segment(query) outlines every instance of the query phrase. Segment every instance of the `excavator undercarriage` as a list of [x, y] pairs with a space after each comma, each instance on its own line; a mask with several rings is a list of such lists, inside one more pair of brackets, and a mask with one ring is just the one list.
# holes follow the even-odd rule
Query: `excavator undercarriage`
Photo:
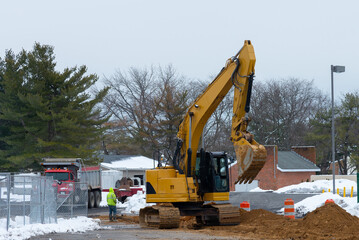
[[239, 224], [239, 208], [230, 204], [219, 204], [211, 203], [209, 204], [181, 204], [177, 206], [177, 207], [171, 204], [159, 204], [141, 209], [139, 219], [141, 227], [151, 227], [163, 229], [178, 228], [180, 223], [180, 216], [196, 216], [197, 225], [206, 225], [210, 226], [217, 225], [235, 225]]

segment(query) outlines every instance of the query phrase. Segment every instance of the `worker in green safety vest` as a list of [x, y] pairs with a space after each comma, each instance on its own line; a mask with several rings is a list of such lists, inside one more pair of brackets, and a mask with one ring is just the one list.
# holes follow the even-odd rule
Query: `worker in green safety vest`
[[109, 220], [112, 221], [116, 221], [116, 205], [117, 199], [115, 194], [113, 188], [111, 188], [110, 187], [109, 192], [107, 195], [107, 202], [109, 209]]

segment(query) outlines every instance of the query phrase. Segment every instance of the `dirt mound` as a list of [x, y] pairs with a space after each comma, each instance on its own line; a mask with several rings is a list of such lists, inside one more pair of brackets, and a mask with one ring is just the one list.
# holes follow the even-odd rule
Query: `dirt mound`
[[325, 232], [329, 234], [334, 234], [340, 229], [344, 236], [348, 232], [356, 232], [359, 240], [359, 218], [353, 216], [337, 205], [333, 203], [331, 203], [323, 206], [308, 214], [304, 218], [302, 222], [302, 227], [310, 231], [318, 231]]
[[275, 220], [276, 221], [286, 221], [286, 219], [282, 218], [284, 217], [262, 209], [255, 209], [251, 211], [247, 211], [242, 209], [240, 209], [240, 223], [245, 224], [261, 224], [266, 223], [266, 222]]
[[[230, 236], [235, 237], [255, 239], [307, 239], [311, 240], [322, 239], [359, 239], [359, 219], [356, 217], [351, 215], [336, 204], [327, 204], [310, 213], [303, 219], [289, 219], [265, 210], [259, 209], [250, 211], [240, 210], [240, 214], [241, 224], [234, 226], [218, 226], [204, 227], [200, 230], [211, 235]], [[191, 218], [188, 218], [188, 224], [195, 219]], [[190, 225], [183, 224], [180, 226], [185, 228]]]

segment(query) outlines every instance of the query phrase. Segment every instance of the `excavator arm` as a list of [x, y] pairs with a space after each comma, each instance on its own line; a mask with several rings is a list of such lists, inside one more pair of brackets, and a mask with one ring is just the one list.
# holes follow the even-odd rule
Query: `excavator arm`
[[227, 156], [224, 152], [207, 152], [203, 150], [197, 155], [198, 146], [205, 124], [231, 88], [235, 86], [233, 105], [233, 112], [231, 136], [237, 158], [239, 175], [238, 182], [251, 182], [263, 166], [266, 158], [266, 149], [255, 141], [252, 134], [246, 130], [250, 120], [247, 115], [249, 108], [254, 71], [255, 57], [253, 47], [249, 41], [245, 41], [244, 45], [238, 53], [227, 61], [225, 66], [214, 80], [194, 102], [190, 107], [184, 119], [179, 128], [178, 136], [178, 142], [173, 161], [173, 166], [162, 166], [146, 171], [146, 201], [158, 204], [141, 209], [139, 219], [141, 226], [161, 228], [175, 228], [179, 226], [180, 216], [195, 216], [197, 224], [216, 225], [229, 225], [238, 224], [240, 219], [238, 207], [232, 205], [228, 203], [220, 204], [214, 203], [214, 201], [227, 201], [229, 197], [229, 184]]
[[179, 128], [178, 136], [179, 142], [174, 158], [174, 164], [175, 168], [188, 177], [193, 176], [196, 165], [196, 155], [199, 143], [205, 124], [233, 85], [235, 88], [234, 93], [232, 126], [230, 139], [233, 143], [236, 154], [239, 175], [238, 182], [250, 182], [254, 179], [265, 163], [266, 155], [266, 149], [255, 141], [252, 134], [247, 131], [247, 127], [250, 120], [247, 114], [249, 110], [255, 62], [256, 60], [253, 47], [250, 41], [246, 40], [241, 50], [234, 56], [227, 61], [225, 66], [218, 75], [195, 101], [190, 107], [184, 119]]

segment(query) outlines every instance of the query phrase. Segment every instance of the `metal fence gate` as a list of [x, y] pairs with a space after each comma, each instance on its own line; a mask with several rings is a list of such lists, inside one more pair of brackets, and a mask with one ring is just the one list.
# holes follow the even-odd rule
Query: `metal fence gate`
[[23, 225], [39, 223], [45, 224], [48, 223], [57, 223], [57, 217], [68, 218], [76, 216], [87, 216], [88, 198], [87, 183], [70, 183], [54, 181], [51, 177], [47, 177], [34, 174], [22, 174], [0, 173], [0, 228], [8, 230], [9, 227]]

